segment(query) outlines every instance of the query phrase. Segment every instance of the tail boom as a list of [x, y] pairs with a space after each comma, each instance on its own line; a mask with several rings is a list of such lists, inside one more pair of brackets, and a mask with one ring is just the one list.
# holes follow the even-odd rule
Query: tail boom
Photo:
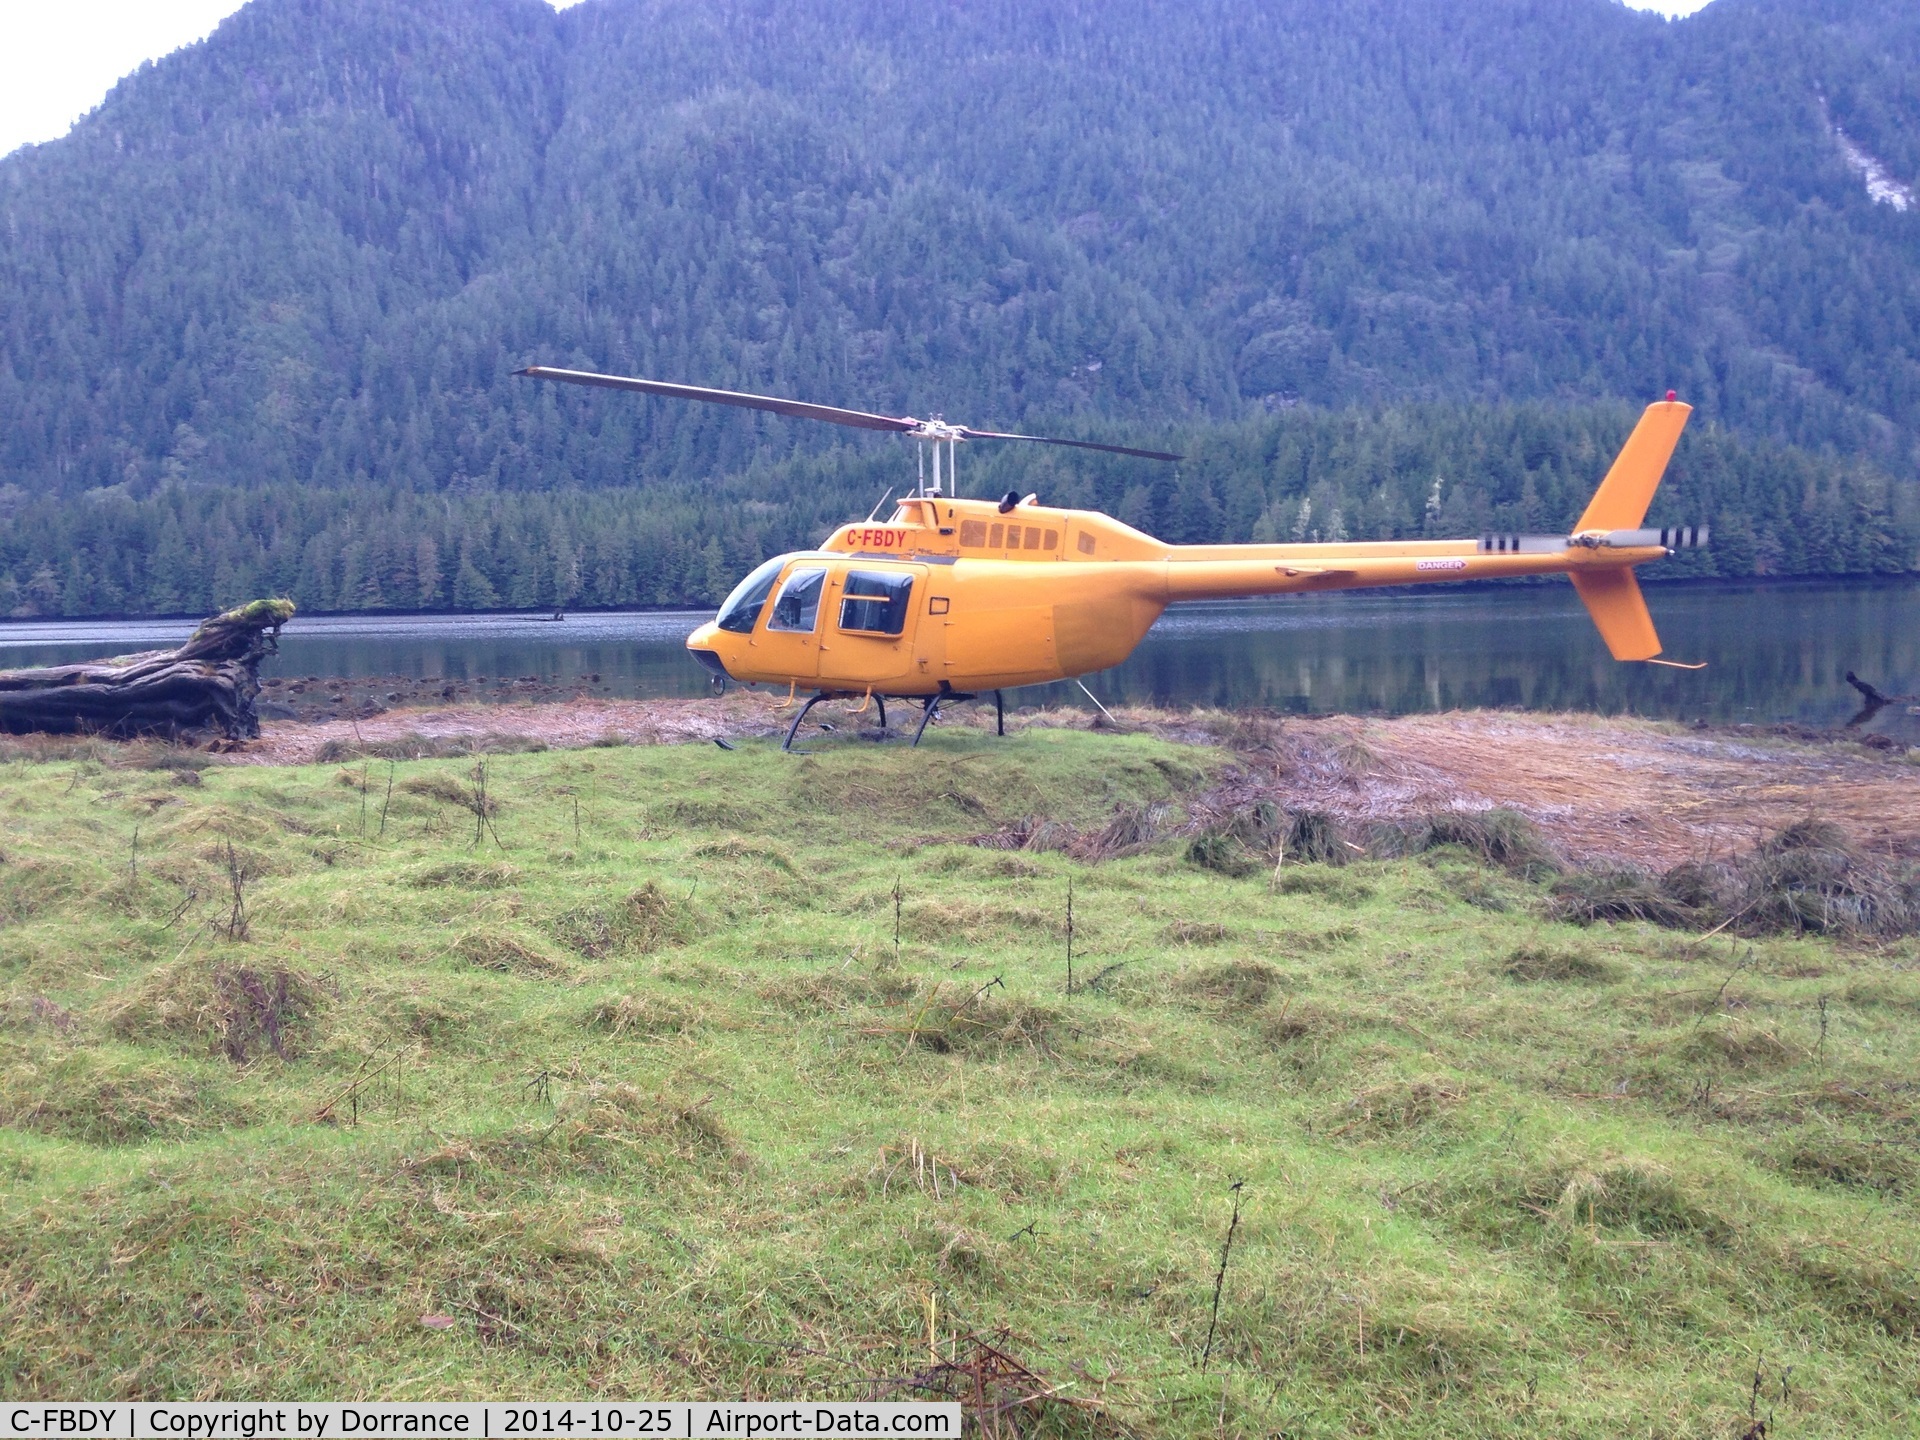
[[1569, 536], [1484, 536], [1479, 540], [1377, 542], [1343, 545], [1178, 546], [1165, 552], [1165, 598], [1168, 602], [1567, 573], [1615, 660], [1651, 661], [1662, 649], [1632, 567], [1706, 542], [1703, 527], [1647, 530], [1640, 528], [1692, 409], [1672, 399], [1649, 405]]
[[1481, 554], [1472, 540], [1423, 545], [1421, 553], [1384, 556], [1342, 546], [1204, 547], [1211, 551], [1285, 549], [1285, 556], [1249, 555], [1243, 558], [1186, 559], [1178, 546], [1164, 566], [1167, 602], [1256, 597], [1266, 595], [1509, 578], [1558, 573], [1602, 574], [1615, 572], [1668, 554], [1658, 546], [1593, 551], [1569, 546], [1556, 553]]

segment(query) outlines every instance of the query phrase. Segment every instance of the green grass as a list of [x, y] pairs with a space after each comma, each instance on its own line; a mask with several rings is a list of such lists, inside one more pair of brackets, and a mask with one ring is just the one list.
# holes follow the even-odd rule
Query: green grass
[[[803, 759], [764, 746], [598, 749], [488, 759], [489, 830], [476, 839], [473, 760], [402, 762], [346, 765], [145, 769], [48, 749], [0, 767], [0, 1336], [10, 1397], [859, 1396], [864, 1379], [926, 1369], [929, 1294], [942, 1353], [976, 1331], [1102, 1410], [1049, 1408], [1042, 1428], [1176, 1435], [1738, 1435], [1757, 1366], [1776, 1436], [1911, 1434], [1919, 1385], [1920, 987], [1913, 941], [1872, 949], [1818, 939], [1700, 940], [1633, 922], [1575, 928], [1546, 920], [1547, 885], [1463, 850], [1235, 877], [1190, 862], [1182, 805], [1236, 762], [1228, 752], [1128, 736], [1033, 730], [1011, 739], [941, 733], [917, 751], [825, 739]], [[980, 834], [1097, 833], [1118, 814], [1130, 854], [1099, 862], [967, 844]], [[1199, 1367], [1235, 1181], [1247, 1182], [1208, 1372]], [[1072, 883], [1076, 994], [1066, 995], [1066, 899]]]

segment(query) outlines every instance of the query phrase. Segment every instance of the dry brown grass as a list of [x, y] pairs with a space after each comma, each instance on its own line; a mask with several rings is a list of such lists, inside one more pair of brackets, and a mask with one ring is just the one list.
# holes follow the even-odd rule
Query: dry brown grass
[[702, 1021], [704, 1010], [662, 997], [631, 994], [621, 994], [597, 1003], [585, 1012], [581, 1020], [588, 1028], [612, 1035], [650, 1036], [679, 1033], [692, 1029]]
[[1501, 965], [1501, 972], [1511, 979], [1527, 983], [1556, 982], [1595, 984], [1607, 983], [1617, 978], [1615, 967], [1583, 950], [1574, 950], [1546, 945], [1529, 945], [1515, 948]]
[[1664, 1050], [1665, 1055], [1685, 1063], [1735, 1071], [1768, 1071], [1788, 1067], [1808, 1058], [1805, 1049], [1784, 1039], [1767, 1027], [1747, 1020], [1724, 1015], [1709, 1015], [1689, 1030], [1684, 1039]]
[[463, 860], [443, 862], [426, 866], [409, 877], [406, 883], [417, 888], [433, 888], [448, 886], [470, 889], [499, 889], [511, 887], [521, 878], [522, 872], [517, 866], [501, 861]]
[[688, 903], [669, 894], [651, 880], [614, 903], [577, 906], [549, 920], [546, 927], [557, 941], [587, 958], [600, 959], [623, 954], [650, 954], [684, 940], [694, 926]]
[[715, 861], [740, 862], [764, 865], [788, 875], [796, 875], [797, 871], [791, 855], [785, 848], [771, 842], [728, 835], [717, 839], [698, 843], [691, 852], [698, 858]]
[[309, 1046], [331, 993], [329, 985], [299, 971], [277, 966], [259, 969], [225, 960], [193, 958], [165, 964], [101, 1017], [110, 1033], [132, 1041], [163, 1039], [244, 1063], [269, 1053], [283, 1060], [295, 1058]]
[[901, 928], [903, 936], [920, 941], [962, 940], [977, 943], [999, 936], [1034, 935], [1065, 936], [1064, 902], [1058, 914], [1037, 909], [1029, 905], [958, 900], [915, 899], [902, 907]]
[[873, 970], [849, 967], [789, 975], [760, 985], [755, 992], [760, 998], [782, 1010], [798, 1013], [840, 1012], [859, 1007], [900, 1007], [919, 993], [919, 981], [905, 973], [891, 969]]
[[982, 987], [937, 983], [928, 993], [898, 1008], [891, 1023], [866, 1027], [866, 1033], [877, 1036], [899, 1036], [905, 1043], [942, 1054], [1018, 1050], [1051, 1055], [1065, 1030], [1065, 1016], [1059, 1007], [995, 993], [1001, 988], [996, 983]]
[[697, 1168], [737, 1174], [749, 1165], [749, 1156], [719, 1114], [711, 1096], [691, 1100], [670, 1094], [651, 1094], [631, 1084], [594, 1082], [564, 1098], [552, 1122], [543, 1133], [543, 1143], [551, 1143], [558, 1151], [580, 1155], [613, 1146], [621, 1150], [665, 1148], [681, 1161]]
[[1277, 1006], [1271, 1006], [1259, 1017], [1258, 1033], [1267, 1044], [1276, 1048], [1296, 1046], [1304, 1042], [1323, 1042], [1337, 1037], [1349, 1028], [1349, 1018], [1336, 1009], [1325, 1004], [1289, 995]]
[[1798, 1180], [1896, 1196], [1911, 1193], [1920, 1181], [1920, 1159], [1912, 1146], [1862, 1138], [1825, 1127], [1812, 1127], [1784, 1137], [1771, 1145], [1759, 1148], [1760, 1161]]
[[570, 979], [573, 973], [572, 967], [545, 947], [540, 940], [530, 934], [494, 927], [479, 927], [464, 934], [452, 946], [453, 953], [471, 965], [497, 973], [547, 979]]
[[1216, 922], [1185, 920], [1178, 920], [1166, 926], [1162, 933], [1169, 943], [1184, 946], [1212, 946], [1225, 942], [1231, 933], [1225, 925]]
[[1362, 1089], [1326, 1116], [1324, 1133], [1330, 1138], [1346, 1137], [1374, 1139], [1398, 1135], [1428, 1125], [1441, 1118], [1461, 1102], [1464, 1094], [1456, 1084], [1440, 1078], [1424, 1077], [1411, 1080], [1395, 1079]]
[[400, 781], [397, 788], [406, 794], [415, 795], [486, 817], [492, 817], [500, 811], [497, 800], [491, 796], [483, 797], [474, 785], [445, 771], [436, 771], [421, 775], [410, 775]]
[[1284, 996], [1292, 986], [1285, 973], [1261, 960], [1240, 959], [1187, 971], [1176, 980], [1176, 988], [1183, 994], [1212, 1004], [1242, 1007], [1260, 1006], [1275, 998]]
[[175, 1066], [133, 1063], [83, 1049], [72, 1049], [36, 1064], [17, 1064], [0, 1072], [0, 1125], [96, 1145], [116, 1146], [179, 1138], [244, 1120], [245, 1112], [213, 1084]]

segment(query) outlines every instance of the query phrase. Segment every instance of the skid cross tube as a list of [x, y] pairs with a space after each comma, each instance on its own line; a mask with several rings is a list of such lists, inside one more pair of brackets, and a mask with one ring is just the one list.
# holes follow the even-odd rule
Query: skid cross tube
[[996, 733], [1003, 738], [1005, 734], [1004, 723], [1004, 699], [1002, 690], [996, 689], [994, 694], [996, 709]]

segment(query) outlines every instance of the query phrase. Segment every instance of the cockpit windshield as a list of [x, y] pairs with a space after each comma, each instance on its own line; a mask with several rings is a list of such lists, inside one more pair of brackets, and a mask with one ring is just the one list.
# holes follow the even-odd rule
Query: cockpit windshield
[[735, 633], [750, 634], [783, 568], [785, 557], [776, 557], [757, 568], [737, 585], [720, 607], [715, 622], [718, 628]]

